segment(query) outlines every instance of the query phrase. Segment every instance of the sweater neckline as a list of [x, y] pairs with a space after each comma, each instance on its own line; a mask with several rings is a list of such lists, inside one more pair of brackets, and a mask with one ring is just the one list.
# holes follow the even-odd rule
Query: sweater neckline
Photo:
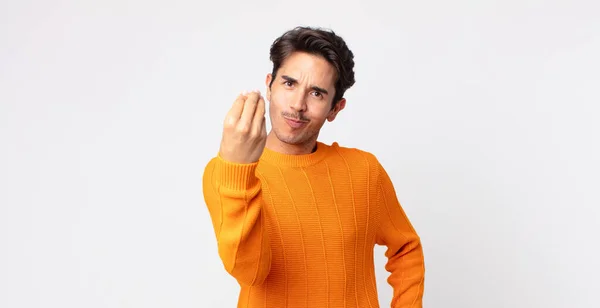
[[275, 165], [279, 165], [291, 167], [304, 167], [316, 164], [321, 161], [325, 158], [330, 147], [321, 142], [317, 141], [316, 146], [316, 151], [306, 154], [286, 154], [275, 151], [265, 147], [262, 155], [261, 160]]

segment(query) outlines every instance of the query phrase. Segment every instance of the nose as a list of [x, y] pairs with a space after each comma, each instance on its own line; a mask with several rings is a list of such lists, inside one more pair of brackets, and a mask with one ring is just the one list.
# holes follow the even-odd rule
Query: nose
[[290, 103], [290, 107], [296, 112], [302, 112], [306, 111], [307, 106], [306, 103], [306, 98], [303, 92], [305, 91], [295, 91], [294, 95], [291, 98]]

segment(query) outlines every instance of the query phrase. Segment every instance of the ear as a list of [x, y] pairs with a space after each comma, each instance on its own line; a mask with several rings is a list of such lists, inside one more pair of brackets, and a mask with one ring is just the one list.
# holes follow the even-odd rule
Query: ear
[[268, 73], [266, 77], [265, 86], [266, 84], [266, 97], [268, 101], [270, 101], [271, 89], [270, 84], [273, 77], [271, 73]]
[[345, 108], [346, 100], [345, 98], [341, 98], [335, 106], [330, 112], [327, 118], [328, 121], [330, 122], [334, 120], [339, 112]]

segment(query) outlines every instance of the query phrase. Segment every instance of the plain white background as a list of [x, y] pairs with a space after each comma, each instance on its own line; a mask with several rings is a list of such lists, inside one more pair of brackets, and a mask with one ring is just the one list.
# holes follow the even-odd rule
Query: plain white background
[[[427, 258], [425, 307], [488, 308], [512, 307], [581, 308], [600, 306], [599, 199], [600, 5], [595, 1], [306, 1], [296, 2], [250, 1], [12, 1], [0, 1], [0, 308], [181, 307], [235, 307], [238, 287], [222, 268], [201, 190], [201, 177], [205, 164], [218, 150], [222, 121], [235, 96], [242, 90], [265, 89], [264, 80], [271, 67], [267, 50], [276, 36], [297, 25], [326, 26], [345, 38], [355, 54], [357, 84], [347, 92], [348, 107], [322, 131], [321, 141], [373, 151], [389, 171], [403, 206], [422, 237]], [[388, 308], [392, 291], [385, 281], [383, 248], [375, 251], [381, 305]]]

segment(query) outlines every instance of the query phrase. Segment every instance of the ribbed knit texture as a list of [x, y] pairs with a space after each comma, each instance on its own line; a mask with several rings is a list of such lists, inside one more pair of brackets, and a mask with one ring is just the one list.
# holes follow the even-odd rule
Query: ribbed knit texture
[[379, 307], [374, 270], [373, 253], [375, 244], [387, 246], [387, 270], [391, 273], [388, 280], [394, 290], [391, 307], [422, 307], [425, 270], [422, 249], [419, 238], [400, 205], [390, 178], [374, 155], [361, 150], [341, 147], [336, 143], [330, 146], [319, 142], [315, 153], [303, 155], [286, 155], [265, 149], [259, 162], [251, 164], [235, 164], [216, 156], [206, 166], [203, 179], [204, 198], [211, 217], [218, 245], [218, 252], [225, 268], [241, 284], [238, 307], [253, 308], [275, 307], [336, 308], [351, 307], [372, 308]]

